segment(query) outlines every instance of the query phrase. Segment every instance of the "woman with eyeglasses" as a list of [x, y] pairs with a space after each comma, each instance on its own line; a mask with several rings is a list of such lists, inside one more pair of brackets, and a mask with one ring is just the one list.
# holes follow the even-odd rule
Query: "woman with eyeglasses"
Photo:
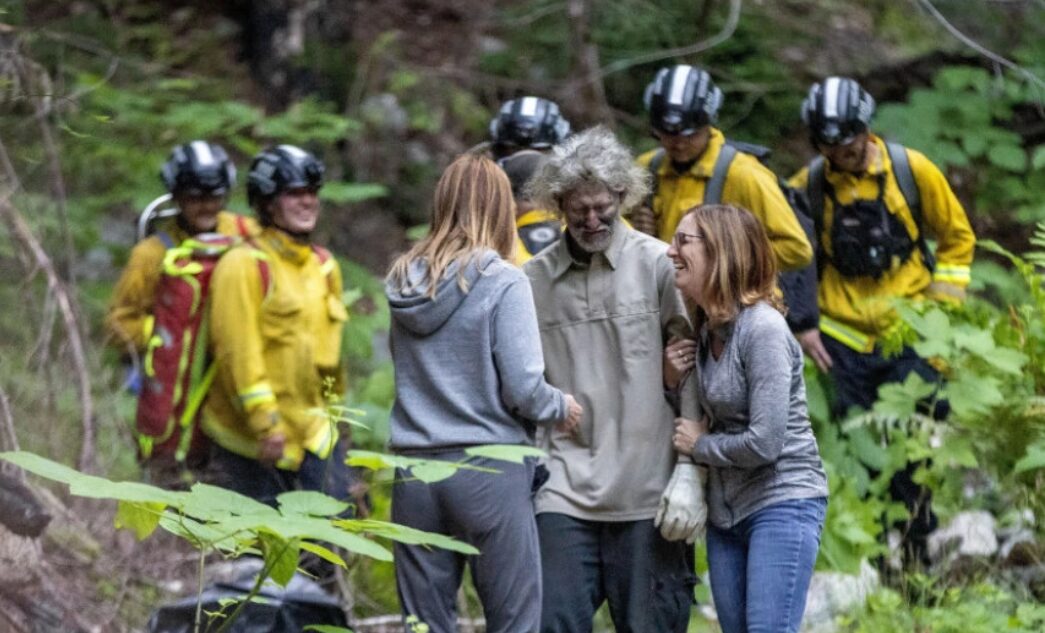
[[776, 289], [776, 265], [764, 228], [749, 211], [730, 205], [709, 205], [691, 209], [679, 223], [668, 253], [675, 266], [675, 283], [693, 310], [697, 341], [679, 342], [665, 350], [666, 372], [677, 381], [692, 371], [697, 378], [684, 384], [695, 385], [702, 418], [695, 420], [677, 418], [673, 441], [676, 450], [709, 468], [707, 550], [712, 593], [723, 633], [798, 632], [826, 513], [828, 488], [817, 444], [808, 418], [801, 349], [787, 327]]

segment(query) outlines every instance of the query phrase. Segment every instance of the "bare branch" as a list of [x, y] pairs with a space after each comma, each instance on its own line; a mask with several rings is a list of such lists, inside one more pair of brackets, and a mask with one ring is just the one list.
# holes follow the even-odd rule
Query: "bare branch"
[[18, 181], [4, 144], [0, 140], [0, 167], [4, 168], [11, 188], [0, 195], [0, 215], [8, 226], [13, 237], [29, 251], [46, 276], [49, 290], [57, 301], [67, 333], [73, 362], [77, 373], [81, 404], [83, 436], [78, 464], [79, 469], [86, 472], [93, 469], [95, 434], [93, 415], [93, 401], [85, 349], [77, 321], [73, 301], [65, 284], [57, 272], [52, 261], [25, 221], [22, 215], [10, 202]]
[[[4, 389], [0, 385], [0, 432], [0, 443], [6, 451], [19, 451], [20, 448], [14, 423], [10, 408], [9, 400]], [[15, 468], [5, 461], [0, 468], [0, 472], [6, 472], [11, 475], [16, 477], [19, 481], [25, 481], [24, 472], [19, 468]]]
[[1037, 87], [1039, 91], [1045, 88], [1045, 82], [1032, 72], [1017, 64], [987, 49], [960, 31], [943, 16], [929, 0], [914, 0], [931, 15], [954, 37], [983, 56], [1003, 66], [1012, 70], [1022, 76], [1029, 82]]
[[714, 47], [729, 39], [735, 31], [739, 22], [742, 5], [742, 0], [731, 0], [729, 13], [726, 23], [718, 33], [710, 38], [691, 45], [658, 51], [614, 62], [602, 68], [600, 72], [602, 77], [625, 70], [634, 66], [661, 60], [692, 55]]

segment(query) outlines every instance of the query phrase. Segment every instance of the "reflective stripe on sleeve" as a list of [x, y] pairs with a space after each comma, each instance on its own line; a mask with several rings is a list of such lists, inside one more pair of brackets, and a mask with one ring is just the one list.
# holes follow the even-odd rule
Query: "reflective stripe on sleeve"
[[970, 267], [965, 265], [943, 264], [937, 262], [933, 275], [933, 281], [962, 285], [967, 285], [971, 279]]
[[255, 384], [248, 388], [239, 392], [238, 396], [245, 411], [249, 411], [263, 404], [277, 402], [273, 391], [268, 381], [263, 381]]

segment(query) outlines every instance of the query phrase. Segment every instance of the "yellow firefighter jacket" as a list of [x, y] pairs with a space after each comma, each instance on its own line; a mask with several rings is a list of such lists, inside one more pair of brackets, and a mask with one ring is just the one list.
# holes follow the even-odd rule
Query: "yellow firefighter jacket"
[[[799, 223], [779, 187], [776, 176], [753, 156], [738, 151], [727, 173], [722, 192], [722, 202], [742, 207], [752, 212], [765, 227], [780, 270], [800, 269], [811, 261], [813, 251]], [[658, 168], [656, 190], [652, 209], [656, 218], [658, 238], [671, 242], [678, 224], [688, 210], [703, 203], [705, 189], [726, 139], [720, 130], [712, 127], [709, 142], [705, 151], [686, 173], [678, 174], [669, 159], [664, 160]], [[647, 169], [657, 150], [652, 150], [638, 157], [638, 162]]]
[[514, 263], [520, 267], [528, 261], [539, 251], [561, 238], [562, 230], [562, 221], [558, 215], [550, 211], [542, 209], [534, 209], [518, 217], [516, 221], [517, 235]]
[[[342, 329], [348, 315], [341, 298], [342, 286], [340, 267], [332, 257], [323, 262], [310, 245], [299, 243], [283, 232], [269, 226], [255, 241], [256, 248], [244, 244], [231, 250], [218, 262], [211, 280], [209, 321], [211, 354], [218, 370], [204, 405], [202, 426], [211, 439], [226, 449], [249, 458], [257, 458], [257, 439], [281, 432], [286, 438], [283, 458], [276, 464], [282, 469], [297, 470], [307, 450], [325, 459], [336, 441], [335, 427], [324, 413], [324, 390], [339, 395], [343, 386], [343, 369], [340, 359]], [[268, 270], [269, 284], [265, 293], [258, 258], [262, 258]]]
[[[126, 353], [133, 347], [138, 353], [142, 353], [151, 334], [151, 318], [157, 285], [163, 270], [163, 260], [168, 246], [156, 233], [139, 242], [132, 250], [127, 263], [114, 289], [105, 321], [108, 341], [121, 352]], [[218, 214], [216, 232], [226, 235], [243, 237], [256, 235], [260, 230], [255, 219], [223, 211]], [[158, 228], [169, 236], [172, 245], [177, 246], [190, 236], [171, 219]]]
[[[847, 205], [858, 199], [875, 200], [878, 194], [878, 175], [885, 173], [883, 200], [889, 211], [902, 221], [913, 241], [917, 241], [921, 230], [937, 240], [935, 272], [931, 273], [924, 264], [921, 251], [916, 247], [905, 261], [897, 263], [878, 280], [871, 277], [844, 277], [830, 262], [832, 247], [830, 241], [833, 213], [833, 202], [825, 194], [822, 229], [818, 238], [827, 254], [819, 282], [818, 301], [821, 314], [821, 331], [857, 351], [868, 352], [874, 350], [875, 338], [893, 324], [897, 317], [889, 302], [894, 298], [960, 298], [970, 280], [970, 270], [976, 239], [965, 212], [942, 172], [918, 151], [907, 149], [911, 170], [921, 196], [922, 227], [917, 226], [893, 173], [885, 144], [879, 137], [871, 135], [877, 154], [866, 173], [858, 174], [832, 170], [829, 162], [825, 163], [824, 176], [833, 187], [840, 204]], [[803, 168], [788, 181], [792, 186], [806, 190], [809, 168]]]

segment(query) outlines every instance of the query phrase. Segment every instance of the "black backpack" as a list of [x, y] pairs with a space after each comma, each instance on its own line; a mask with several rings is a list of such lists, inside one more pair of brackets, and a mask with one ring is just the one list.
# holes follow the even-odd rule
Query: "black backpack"
[[[917, 240], [912, 240], [922, 254], [924, 264], [931, 272], [935, 267], [935, 258], [928, 246], [924, 233], [921, 199], [920, 193], [912, 171], [907, 151], [901, 144], [886, 141], [886, 149], [893, 167], [893, 175], [902, 194], [910, 210], [919, 234]], [[822, 235], [825, 192], [830, 193], [825, 176], [825, 164], [823, 156], [819, 156], [808, 164], [808, 177], [806, 190], [809, 214], [814, 224], [815, 236]], [[887, 221], [895, 221], [893, 215], [888, 218], [883, 218], [883, 224]], [[880, 189], [885, 183], [880, 183]], [[908, 233], [907, 238], [911, 239]]]
[[[788, 309], [787, 321], [791, 329], [796, 332], [816, 327], [818, 319], [816, 276], [815, 262], [807, 268], [780, 273], [779, 282]], [[716, 204], [721, 202], [722, 193], [730, 165], [738, 153], [742, 152], [753, 156], [764, 164], [773, 150], [760, 145], [727, 139], [719, 154], [705, 189], [703, 204]], [[778, 185], [814, 250], [814, 259], [816, 250], [815, 226], [806, 192], [790, 186], [778, 177]], [[653, 190], [648, 201], [650, 209], [659, 183], [657, 174], [666, 156], [664, 149], [658, 149], [650, 161], [648, 168], [653, 178]]]

